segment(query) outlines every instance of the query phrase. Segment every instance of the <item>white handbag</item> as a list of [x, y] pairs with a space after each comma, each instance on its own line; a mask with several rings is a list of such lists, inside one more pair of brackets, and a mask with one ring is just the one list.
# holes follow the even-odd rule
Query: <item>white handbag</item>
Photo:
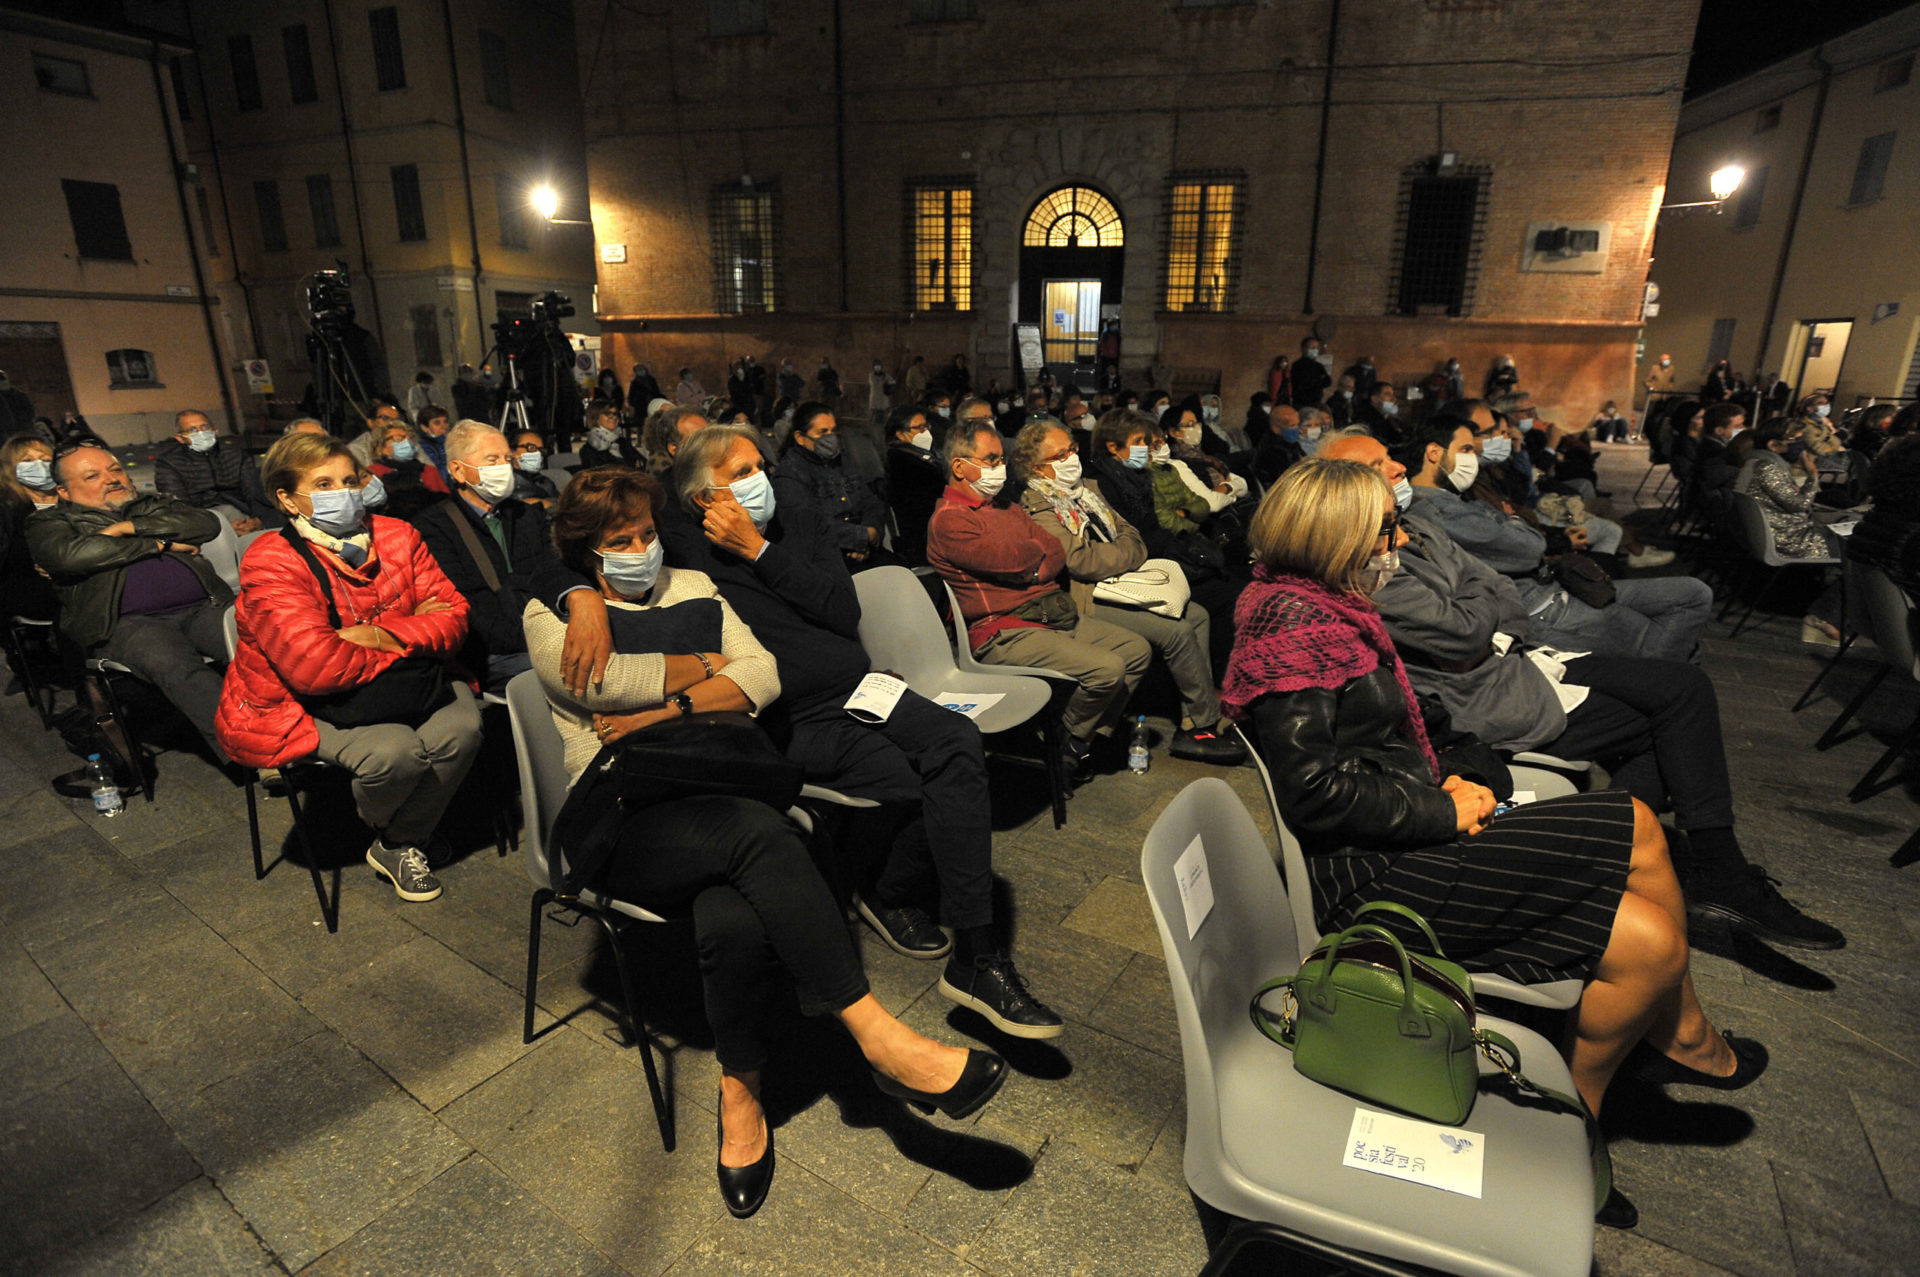
[[1094, 588], [1095, 601], [1105, 604], [1137, 608], [1176, 618], [1181, 617], [1190, 597], [1190, 587], [1181, 565], [1170, 559], [1152, 558], [1145, 561], [1139, 569], [1099, 581]]

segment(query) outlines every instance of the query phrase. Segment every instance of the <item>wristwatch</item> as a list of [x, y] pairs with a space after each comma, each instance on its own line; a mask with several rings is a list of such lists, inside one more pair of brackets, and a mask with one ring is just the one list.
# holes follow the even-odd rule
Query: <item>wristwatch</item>
[[667, 697], [667, 702], [677, 707], [683, 717], [691, 717], [695, 712], [690, 696], [684, 692], [680, 692]]

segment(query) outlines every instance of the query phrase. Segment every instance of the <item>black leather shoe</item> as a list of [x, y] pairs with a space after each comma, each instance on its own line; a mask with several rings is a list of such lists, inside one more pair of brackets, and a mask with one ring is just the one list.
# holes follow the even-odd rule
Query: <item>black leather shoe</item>
[[875, 1070], [872, 1075], [876, 1085], [883, 1093], [906, 1102], [926, 1113], [938, 1110], [951, 1119], [961, 1119], [971, 1115], [987, 1103], [1004, 1083], [1007, 1073], [1006, 1061], [993, 1052], [969, 1048], [966, 1064], [960, 1077], [952, 1087], [941, 1093], [924, 1092], [904, 1085]]
[[1618, 1229], [1632, 1229], [1637, 1225], [1639, 1218], [1637, 1207], [1616, 1187], [1611, 1190], [1606, 1201], [1595, 1214], [1595, 1222], [1603, 1226]]
[[1724, 1037], [1736, 1059], [1736, 1069], [1731, 1075], [1719, 1076], [1706, 1073], [1681, 1064], [1643, 1044], [1637, 1051], [1635, 1074], [1640, 1079], [1656, 1085], [1671, 1084], [1697, 1085], [1727, 1091], [1742, 1089], [1765, 1072], [1770, 1062], [1770, 1054], [1764, 1044], [1726, 1032]]
[[1246, 750], [1235, 740], [1221, 736], [1209, 729], [1196, 729], [1190, 731], [1184, 730], [1177, 733], [1170, 744], [1169, 752], [1173, 757], [1221, 766], [1237, 766], [1246, 761]]
[[949, 961], [938, 984], [939, 992], [949, 1000], [978, 1012], [1004, 1033], [1024, 1039], [1049, 1039], [1060, 1035], [1065, 1027], [1062, 1018], [1032, 995], [1010, 958], [1000, 953], [977, 957], [969, 966], [956, 959]]
[[[754, 1163], [746, 1167], [734, 1168], [720, 1164], [716, 1154], [716, 1165], [720, 1191], [726, 1206], [732, 1216], [742, 1219], [752, 1216], [764, 1204], [772, 1182], [775, 1162], [774, 1134], [770, 1122], [767, 1126], [767, 1146], [762, 1156]], [[724, 1128], [716, 1112], [717, 1147], [724, 1143]]]
[[951, 950], [953, 942], [932, 920], [924, 910], [909, 906], [894, 908], [869, 903], [865, 898], [856, 896], [855, 905], [860, 916], [886, 944], [896, 952], [910, 958], [930, 960], [946, 957]]
[[1774, 880], [1758, 865], [1748, 865], [1744, 876], [1710, 881], [1696, 875], [1687, 886], [1687, 905], [1689, 916], [1719, 919], [1768, 943], [1789, 947], [1824, 950], [1843, 948], [1846, 936], [1836, 928], [1804, 913], [1781, 895]]

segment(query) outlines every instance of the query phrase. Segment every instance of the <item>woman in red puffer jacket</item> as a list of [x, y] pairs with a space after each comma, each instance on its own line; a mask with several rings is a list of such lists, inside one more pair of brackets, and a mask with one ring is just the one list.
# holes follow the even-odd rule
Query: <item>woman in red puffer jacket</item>
[[359, 496], [366, 475], [346, 444], [328, 436], [296, 433], [277, 442], [262, 463], [264, 487], [290, 518], [286, 532], [256, 539], [242, 561], [235, 656], [226, 674], [216, 725], [222, 746], [238, 762], [259, 768], [311, 757], [350, 770], [359, 816], [378, 833], [365, 858], [405, 901], [430, 901], [442, 892], [422, 850], [474, 760], [481, 735], [480, 712], [468, 687], [443, 669], [466, 636], [468, 604], [449, 582], [413, 528], [400, 520], [365, 514]]

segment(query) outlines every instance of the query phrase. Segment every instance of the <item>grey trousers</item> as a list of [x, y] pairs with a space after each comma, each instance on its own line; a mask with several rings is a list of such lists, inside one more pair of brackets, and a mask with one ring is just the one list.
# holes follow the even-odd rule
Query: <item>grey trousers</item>
[[429, 838], [475, 759], [482, 734], [480, 709], [465, 683], [454, 683], [455, 700], [435, 713], [416, 730], [398, 722], [342, 729], [316, 720], [320, 740], [315, 757], [353, 772], [352, 787], [359, 816], [392, 846], [404, 844], [422, 845]]
[[1151, 663], [1153, 649], [1144, 638], [1098, 618], [1082, 617], [1072, 631], [1029, 626], [1001, 631], [974, 654], [983, 664], [1047, 668], [1074, 678], [1079, 685], [1063, 709], [1063, 727], [1070, 736], [1085, 743], [1099, 730], [1116, 722]]
[[1221, 721], [1221, 704], [1214, 683], [1209, 654], [1211, 622], [1208, 612], [1196, 602], [1189, 601], [1182, 617], [1175, 618], [1145, 609], [1094, 603], [1093, 617], [1128, 630], [1145, 639], [1166, 663], [1182, 700], [1183, 712], [1195, 728], [1212, 729]]
[[227, 659], [224, 630], [225, 607], [210, 601], [182, 611], [161, 615], [120, 617], [109, 636], [92, 650], [92, 655], [118, 662], [158, 689], [200, 732], [223, 763], [228, 758], [217, 742], [215, 719], [223, 683], [222, 671]]

